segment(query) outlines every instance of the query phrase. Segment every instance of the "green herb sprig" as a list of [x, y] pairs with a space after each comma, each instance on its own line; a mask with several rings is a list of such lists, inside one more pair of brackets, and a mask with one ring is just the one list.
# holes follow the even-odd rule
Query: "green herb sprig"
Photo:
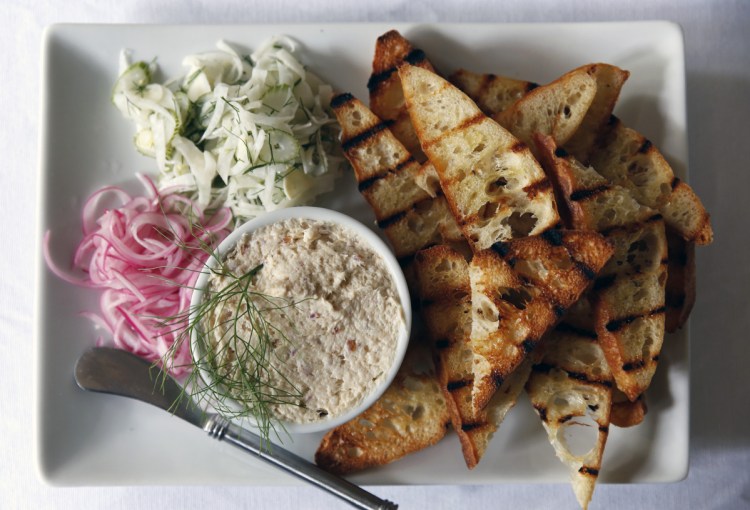
[[[174, 317], [162, 318], [163, 325], [179, 332], [177, 339], [161, 360], [162, 374], [166, 377], [168, 369], [176, 368], [174, 361], [181, 345], [195, 337], [197, 343], [191, 347], [192, 369], [183, 383], [183, 392], [173, 406], [179, 406], [184, 398], [191, 398], [204, 410], [212, 408], [226, 419], [250, 419], [258, 430], [264, 447], [269, 446], [272, 435], [278, 438], [287, 433], [282, 424], [274, 415], [272, 409], [276, 405], [300, 405], [301, 394], [294, 385], [272, 362], [274, 342], [290, 342], [281, 326], [269, 319], [272, 313], [286, 320], [285, 310], [297, 305], [289, 299], [271, 296], [255, 290], [254, 279], [264, 266], [260, 264], [244, 274], [235, 274], [212, 248], [211, 241], [200, 241], [198, 247], [187, 246], [175, 235], [164, 232], [182, 248], [206, 254], [216, 262], [210, 270], [212, 277], [221, 278], [224, 283], [219, 289], [206, 288], [202, 302]], [[196, 239], [204, 239], [205, 230], [198, 224], [191, 220]], [[272, 372], [280, 376], [286, 388], [271, 383]]]

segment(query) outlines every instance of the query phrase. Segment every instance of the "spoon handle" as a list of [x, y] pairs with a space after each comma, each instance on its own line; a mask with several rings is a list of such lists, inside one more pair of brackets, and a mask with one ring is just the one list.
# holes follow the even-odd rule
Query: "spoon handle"
[[277, 467], [342, 499], [356, 508], [367, 510], [394, 510], [399, 507], [390, 501], [384, 500], [372, 494], [342, 478], [325, 471], [296, 455], [275, 445], [261, 445], [261, 437], [217, 415], [211, 415], [205, 423], [204, 430], [213, 438], [227, 442]]

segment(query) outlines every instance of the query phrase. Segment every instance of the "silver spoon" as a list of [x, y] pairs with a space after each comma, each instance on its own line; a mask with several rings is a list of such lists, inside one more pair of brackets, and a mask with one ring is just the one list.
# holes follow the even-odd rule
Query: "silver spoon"
[[[128, 397], [157, 406], [205, 430], [210, 437], [225, 441], [281, 469], [338, 497], [359, 509], [386, 510], [398, 509], [397, 504], [381, 499], [342, 478], [327, 472], [294, 454], [274, 445], [272, 449], [261, 447], [261, 438], [256, 434], [242, 428], [216, 414], [205, 413], [187, 398], [179, 398], [183, 390], [171, 377], [166, 377], [163, 387], [158, 392], [151, 375], [152, 365], [144, 359], [122, 350], [110, 348], [92, 348], [84, 353], [77, 362], [75, 369], [75, 379], [79, 387], [86, 390]], [[174, 402], [181, 402], [176, 407]]]

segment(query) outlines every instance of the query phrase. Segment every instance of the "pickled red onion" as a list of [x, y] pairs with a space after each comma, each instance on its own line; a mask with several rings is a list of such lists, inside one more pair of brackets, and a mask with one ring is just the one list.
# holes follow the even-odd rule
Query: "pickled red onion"
[[[169, 352], [167, 369], [175, 376], [181, 375], [192, 366], [189, 342], [179, 341], [185, 327], [193, 286], [209, 254], [205, 249], [214, 247], [231, 232], [232, 214], [228, 208], [223, 208], [208, 216], [196, 203], [181, 195], [159, 192], [149, 178], [138, 175], [147, 192], [146, 196], [132, 197], [121, 188], [110, 186], [101, 188], [86, 201], [82, 212], [83, 238], [73, 256], [73, 269], [84, 272], [81, 276], [72, 275], [58, 267], [52, 259], [49, 248], [50, 232], [46, 232], [43, 241], [43, 256], [52, 273], [69, 283], [102, 290], [99, 312], [88, 311], [81, 314], [109, 332], [115, 346], [155, 362], [164, 361]], [[119, 205], [115, 208], [101, 210], [100, 204], [104, 198], [114, 199]]]

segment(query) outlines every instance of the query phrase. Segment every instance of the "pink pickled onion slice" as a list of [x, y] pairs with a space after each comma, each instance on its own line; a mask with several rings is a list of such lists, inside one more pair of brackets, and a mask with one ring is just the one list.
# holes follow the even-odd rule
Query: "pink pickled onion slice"
[[[208, 217], [196, 203], [181, 195], [159, 193], [149, 177], [138, 175], [146, 190], [148, 196], [132, 197], [120, 188], [112, 186], [101, 188], [86, 201], [82, 212], [83, 237], [74, 254], [73, 269], [82, 271], [80, 275], [69, 274], [54, 263], [49, 249], [50, 233], [46, 232], [43, 241], [43, 256], [49, 268], [55, 275], [72, 284], [103, 290], [99, 312], [86, 311], [81, 314], [93, 321], [97, 328], [107, 330], [115, 346], [128, 350], [151, 361], [163, 361], [169, 350], [176, 347], [170, 354], [168, 370], [175, 376], [181, 375], [192, 367], [189, 341], [182, 341], [193, 285], [208, 255], [204, 246], [214, 247], [231, 232], [232, 215], [228, 208], [221, 208]], [[100, 210], [104, 198], [119, 204], [116, 208]]]

